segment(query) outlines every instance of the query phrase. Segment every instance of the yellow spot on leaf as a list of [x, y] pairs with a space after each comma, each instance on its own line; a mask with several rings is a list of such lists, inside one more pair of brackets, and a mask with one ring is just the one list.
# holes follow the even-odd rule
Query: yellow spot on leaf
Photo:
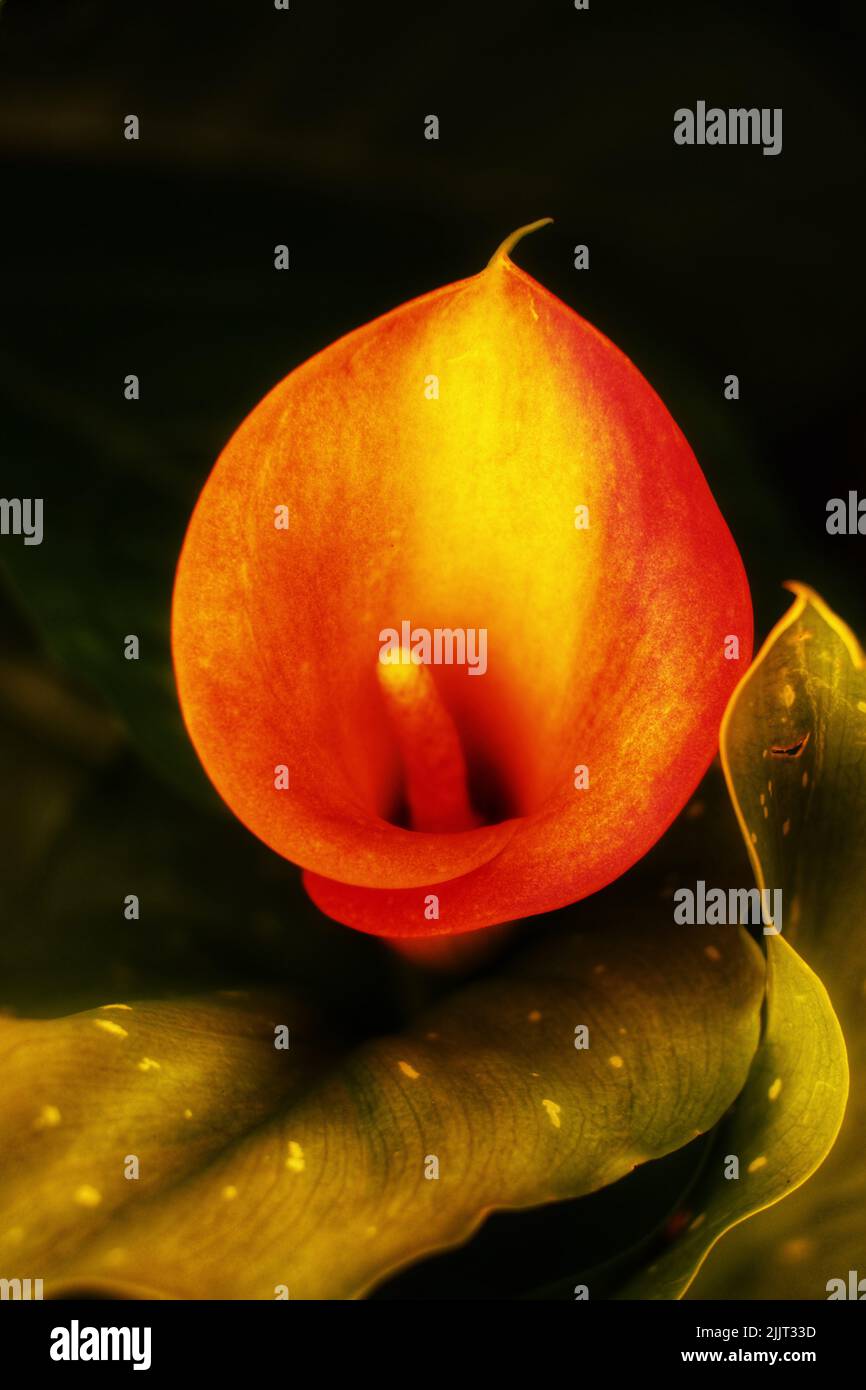
[[186, 1108], [183, 1113], [185, 1119], [191, 1119], [193, 1116], [193, 1112], [190, 1108]]
[[144, 1056], [137, 1064], [138, 1069], [143, 1072], [147, 1072], [153, 1070], [161, 1070], [160, 1062]]
[[418, 1079], [420, 1073], [408, 1062], [401, 1059], [398, 1063], [399, 1068], [402, 1073], [410, 1079]]
[[228, 1201], [233, 1200], [238, 1196], [238, 1190], [236, 1186], [232, 1185], [226, 1185], [222, 1190], [222, 1198]]
[[93, 1021], [95, 1026], [112, 1035], [123, 1037], [127, 1037], [129, 1032], [121, 1026], [109, 1020], [98, 1019]]
[[752, 1160], [748, 1166], [747, 1172], [752, 1173], [756, 1172], [767, 1165], [768, 1159], [763, 1155]]
[[615, 1069], [620, 1069], [625, 1065], [622, 1057], [617, 1055], [609, 1057], [609, 1065]]
[[785, 684], [782, 693], [783, 702], [787, 708], [791, 708], [795, 700], [795, 692], [793, 688], [790, 684]]
[[302, 1147], [297, 1141], [288, 1140], [288, 1149], [285, 1166], [288, 1170], [298, 1173], [304, 1171], [305, 1165], [305, 1160]]
[[781, 1078], [776, 1078], [770, 1086], [768, 1092], [768, 1097], [771, 1101], [775, 1101], [781, 1092], [783, 1084]]
[[542, 1104], [546, 1111], [552, 1125], [558, 1129], [561, 1127], [561, 1106], [550, 1099], [543, 1099]]
[[44, 1105], [33, 1124], [33, 1129], [40, 1130], [57, 1127], [61, 1122], [61, 1112], [55, 1105]]
[[84, 1207], [92, 1209], [99, 1205], [102, 1199], [99, 1190], [92, 1186], [87, 1184], [83, 1184], [76, 1189], [74, 1196], [76, 1203]]

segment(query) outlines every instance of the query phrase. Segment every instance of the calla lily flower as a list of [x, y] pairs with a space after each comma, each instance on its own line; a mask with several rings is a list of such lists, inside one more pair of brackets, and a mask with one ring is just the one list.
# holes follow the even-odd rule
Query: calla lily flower
[[173, 608], [173, 650], [180, 701], [190, 736], [218, 792], [252, 833], [305, 870], [306, 889], [325, 914], [366, 932], [403, 937], [467, 931], [565, 906], [607, 885], [649, 851], [686, 802], [717, 750], [719, 724], [729, 696], [752, 655], [752, 618], [748, 584], [737, 549], [686, 439], [644, 377], [618, 348], [514, 263], [509, 251], [537, 223], [509, 237], [480, 274], [423, 295], [344, 337], [293, 371], [254, 408], [223, 450], [197, 502], [179, 561]]

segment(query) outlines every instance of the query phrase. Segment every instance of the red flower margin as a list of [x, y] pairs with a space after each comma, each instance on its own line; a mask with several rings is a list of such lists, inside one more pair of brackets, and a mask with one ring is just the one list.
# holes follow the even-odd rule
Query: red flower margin
[[[181, 705], [191, 738], [217, 790], [244, 824], [277, 852], [304, 867], [307, 891], [328, 916], [368, 932], [402, 937], [461, 932], [561, 907], [602, 888], [646, 854], [681, 809], [714, 756], [725, 703], [751, 656], [752, 618], [748, 585], [738, 551], [688, 444], [658, 396], [620, 350], [509, 259], [517, 232], [478, 275], [426, 294], [339, 340], [295, 370], [254, 409], [224, 449], [198, 500], [180, 557], [173, 606], [173, 651]], [[415, 628], [487, 629], [488, 670], [473, 679], [465, 666], [381, 666], [380, 632], [406, 621]], [[589, 785], [575, 789], [577, 766], [586, 767]]]

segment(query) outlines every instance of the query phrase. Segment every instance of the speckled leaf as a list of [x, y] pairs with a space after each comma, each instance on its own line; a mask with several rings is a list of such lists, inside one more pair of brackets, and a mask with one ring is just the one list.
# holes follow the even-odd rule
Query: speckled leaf
[[[745, 1088], [719, 1129], [693, 1189], [670, 1225], [674, 1240], [646, 1272], [623, 1288], [620, 1298], [680, 1298], [718, 1238], [740, 1221], [789, 1194], [815, 1171], [832, 1145], [844, 1114], [848, 1083], [844, 1041], [825, 990], [819, 979], [781, 936], [768, 940], [767, 1009], [765, 1032]], [[732, 1156], [738, 1160], [737, 1177], [730, 1176]]]
[[[721, 732], [722, 758], [734, 806], [760, 887], [782, 890], [782, 936], [768, 936], [767, 1013], [765, 1033], [745, 1091], [720, 1131], [709, 1162], [681, 1214], [682, 1232], [651, 1270], [628, 1286], [624, 1296], [669, 1297], [683, 1293], [715, 1241], [727, 1229], [792, 1193], [820, 1166], [834, 1144], [845, 1111], [848, 1083], [846, 1047], [833, 1007], [839, 1011], [855, 1069], [864, 1058], [861, 999], [856, 998], [866, 965], [866, 870], [862, 850], [866, 828], [866, 682], [863, 657], [853, 635], [810, 589], [795, 585], [796, 601], [768, 638], [730, 703]], [[831, 1161], [801, 1195], [727, 1239], [700, 1282], [699, 1295], [713, 1297], [712, 1271], [717, 1260], [723, 1288], [738, 1287], [744, 1297], [823, 1297], [826, 1282], [849, 1257], [827, 1245], [815, 1260], [829, 1228], [815, 1204], [823, 1190], [825, 1207], [839, 1209], [838, 1193], [859, 1174], [860, 1195], [866, 1195], [866, 1164], [861, 1156], [863, 1105], [858, 1099]], [[725, 1155], [740, 1156], [740, 1179], [724, 1178]], [[846, 1224], [857, 1205], [853, 1199], [843, 1204]], [[791, 1261], [800, 1280], [790, 1287]]]
[[[529, 1206], [596, 1190], [714, 1126], [743, 1086], [757, 1044], [764, 977], [760, 954], [745, 934], [725, 927], [687, 935], [672, 925], [652, 933], [627, 923], [618, 931], [551, 933], [496, 978], [460, 989], [398, 1036], [374, 1040], [312, 1077], [307, 1061], [309, 1025], [293, 1006], [246, 1007], [235, 1001], [116, 1006], [49, 1022], [0, 1019], [0, 1104], [5, 1136], [0, 1157], [0, 1266], [44, 1279], [46, 1294], [87, 1286], [179, 1297], [274, 1298], [281, 1284], [296, 1298], [354, 1297], [406, 1262], [465, 1239], [491, 1208]], [[291, 1028], [290, 1050], [274, 1049], [274, 1023]], [[140, 1179], [123, 1177], [128, 1155], [140, 1158]], [[578, 1024], [589, 1027], [589, 1049], [574, 1047]]]
[[729, 780], [759, 880], [783, 890], [786, 913], [784, 933], [825, 984], [845, 1037], [854, 1085], [838, 1141], [817, 1175], [789, 1200], [733, 1233], [705, 1267], [693, 1290], [697, 1297], [715, 1297], [733, 1282], [744, 1298], [827, 1298], [827, 1281], [862, 1267], [866, 1240], [866, 1155], [862, 1146], [866, 1119], [866, 1027], [863, 1010], [866, 975], [866, 660], [854, 633], [811, 589], [791, 584], [797, 598], [766, 641], [727, 721], [725, 744]]
[[731, 703], [722, 732], [723, 759], [734, 804], [759, 883], [783, 890], [785, 907], [784, 933], [789, 942], [810, 951], [826, 942], [829, 955], [838, 948], [855, 949], [859, 959], [866, 958], [866, 934], [859, 928], [866, 905], [866, 691], [866, 660], [852, 632], [811, 589], [792, 584], [797, 599], [768, 638]]

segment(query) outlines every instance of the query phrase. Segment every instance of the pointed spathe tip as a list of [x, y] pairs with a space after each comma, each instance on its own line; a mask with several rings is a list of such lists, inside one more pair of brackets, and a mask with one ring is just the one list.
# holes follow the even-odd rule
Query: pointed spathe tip
[[545, 217], [520, 227], [505, 238], [488, 262], [488, 268], [491, 267], [509, 257], [510, 253], [517, 243], [526, 236], [543, 227], [553, 223], [553, 217]]

